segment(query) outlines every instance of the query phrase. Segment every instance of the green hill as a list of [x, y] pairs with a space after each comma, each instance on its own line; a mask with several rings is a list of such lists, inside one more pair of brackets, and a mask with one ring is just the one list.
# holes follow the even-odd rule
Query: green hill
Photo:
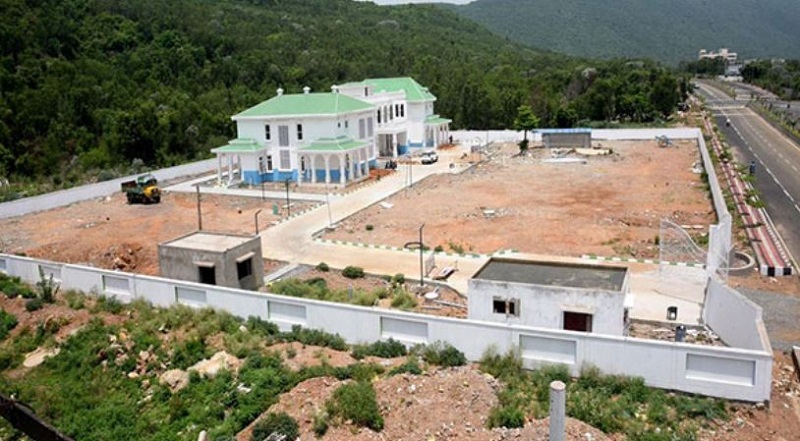
[[[144, 166], [163, 166], [209, 156], [209, 152], [235, 135], [230, 116], [274, 95], [278, 86], [293, 94], [308, 86], [314, 91], [329, 90], [330, 85], [372, 77], [413, 76], [438, 96], [437, 112], [453, 120], [452, 128], [511, 128], [520, 104], [530, 104], [545, 125], [571, 125], [583, 119], [628, 119], [632, 114], [636, 122], [649, 121], [668, 112], [675, 102], [676, 79], [657, 65], [590, 62], [528, 48], [499, 36], [449, 10], [431, 4], [388, 7], [346, 0], [55, 0], [0, 0], [0, 182], [8, 178], [12, 186], [0, 186], [0, 200], [136, 172]], [[644, 105], [653, 93], [662, 104]], [[632, 85], [629, 78], [643, 79]]]
[[792, 0], [582, 0], [478, 0], [466, 5], [448, 7], [500, 34], [525, 44], [577, 56], [597, 58], [626, 57], [648, 57], [672, 63], [694, 59], [700, 49], [716, 50], [720, 47], [727, 47], [746, 58], [800, 58], [800, 2]]

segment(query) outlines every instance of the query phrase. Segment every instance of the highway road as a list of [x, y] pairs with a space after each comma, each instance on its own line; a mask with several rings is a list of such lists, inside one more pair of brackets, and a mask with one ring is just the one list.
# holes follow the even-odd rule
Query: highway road
[[[699, 82], [699, 93], [705, 97], [724, 136], [732, 148], [738, 162], [745, 165], [756, 162], [756, 175], [755, 188], [761, 193], [766, 209], [795, 264], [800, 256], [800, 147], [781, 133], [753, 111], [745, 107], [746, 100], [741, 99], [733, 100], [722, 91], [706, 83]], [[731, 123], [730, 128], [724, 123], [728, 118]]]

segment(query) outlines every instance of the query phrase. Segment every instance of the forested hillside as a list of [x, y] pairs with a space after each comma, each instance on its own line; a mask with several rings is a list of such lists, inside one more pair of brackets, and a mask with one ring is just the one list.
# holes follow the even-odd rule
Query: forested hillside
[[482, 24], [491, 30], [525, 44], [577, 56], [602, 58], [621, 57], [648, 57], [676, 64], [679, 60], [694, 59], [700, 49], [716, 50], [720, 47], [728, 47], [747, 58], [767, 57], [800, 58], [800, 2], [795, 0], [560, 0], [556, 2], [548, 0], [478, 0], [467, 5], [451, 7], [458, 12]]
[[0, 185], [0, 200], [99, 179], [106, 179], [137, 168], [131, 165], [161, 166], [209, 156], [209, 149], [223, 144], [236, 134], [229, 116], [274, 95], [277, 86], [296, 93], [305, 85], [317, 91], [328, 90], [332, 84], [372, 77], [406, 75], [414, 77], [438, 96], [437, 112], [452, 118], [454, 128], [511, 128], [519, 104], [530, 104], [544, 124], [572, 125], [582, 119], [649, 121], [669, 113], [677, 102], [677, 81], [656, 64], [588, 62], [530, 49], [496, 36], [473, 22], [432, 4], [385, 7], [347, 0], [59, 0], [0, 0], [0, 182], [8, 178], [10, 186]]

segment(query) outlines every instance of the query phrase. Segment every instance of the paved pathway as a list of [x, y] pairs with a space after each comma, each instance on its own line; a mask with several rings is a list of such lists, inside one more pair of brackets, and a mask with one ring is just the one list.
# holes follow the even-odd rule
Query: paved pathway
[[738, 291], [763, 308], [763, 319], [773, 347], [779, 350], [785, 350], [800, 342], [800, 298], [786, 294], [756, 290], [739, 287]]

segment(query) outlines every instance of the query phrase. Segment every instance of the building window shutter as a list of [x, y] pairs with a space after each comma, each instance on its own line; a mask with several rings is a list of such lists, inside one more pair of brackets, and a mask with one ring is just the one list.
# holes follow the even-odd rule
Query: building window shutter
[[359, 139], [364, 139], [366, 135], [366, 131], [365, 120], [363, 119], [359, 119]]
[[370, 116], [367, 120], [367, 136], [372, 137], [374, 133], [373, 118], [371, 117]]
[[281, 150], [280, 153], [280, 168], [284, 170], [288, 170], [291, 168], [290, 151], [288, 150]]
[[279, 145], [283, 147], [288, 147], [289, 145], [289, 130], [288, 126], [279, 126]]

